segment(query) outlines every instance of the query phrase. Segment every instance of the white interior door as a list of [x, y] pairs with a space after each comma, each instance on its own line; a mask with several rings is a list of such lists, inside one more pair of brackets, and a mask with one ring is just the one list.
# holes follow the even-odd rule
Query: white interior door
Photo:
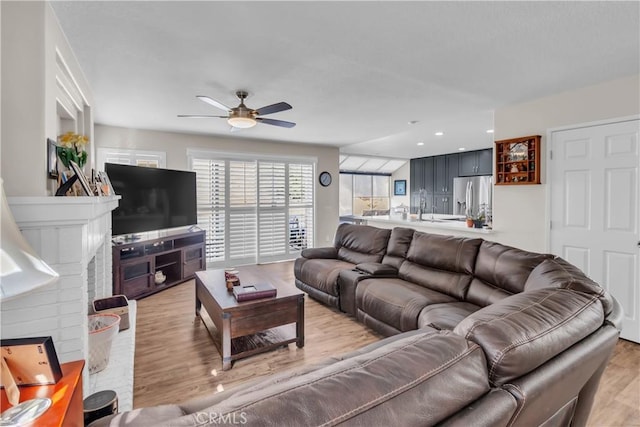
[[640, 120], [632, 120], [623, 122], [552, 132], [552, 158], [550, 162], [551, 222], [551, 251], [582, 269], [587, 275], [607, 289], [622, 304], [624, 310], [622, 337], [640, 343], [640, 309], [639, 216], [639, 171], [640, 167], [639, 146]]

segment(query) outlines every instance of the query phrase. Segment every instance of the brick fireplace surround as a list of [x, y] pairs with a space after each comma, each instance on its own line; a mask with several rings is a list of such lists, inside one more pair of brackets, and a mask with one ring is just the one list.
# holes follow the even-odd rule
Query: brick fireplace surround
[[[111, 226], [111, 211], [117, 207], [119, 196], [111, 197], [7, 197], [8, 201], [17, 223], [24, 236], [34, 249], [60, 276], [58, 282], [2, 303], [1, 310], [2, 338], [12, 338], [38, 336], [52, 336], [60, 363], [81, 359], [88, 360], [88, 312], [91, 301], [95, 298], [110, 296], [112, 291]], [[100, 379], [114, 375], [99, 373], [89, 376], [86, 367], [83, 376], [85, 397], [96, 391], [107, 388], [117, 390], [121, 410], [131, 409], [133, 389], [133, 366], [135, 331], [135, 316], [132, 321], [133, 327], [129, 330], [119, 333], [113, 345], [108, 370], [118, 369], [118, 385]], [[114, 347], [118, 354], [114, 360]], [[133, 314], [135, 315], [135, 302], [133, 302]]]

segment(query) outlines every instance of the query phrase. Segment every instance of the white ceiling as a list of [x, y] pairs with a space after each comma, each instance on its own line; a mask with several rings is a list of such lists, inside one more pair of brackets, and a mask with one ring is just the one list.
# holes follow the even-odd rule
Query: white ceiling
[[[407, 158], [492, 146], [493, 111], [499, 107], [630, 75], [640, 73], [640, 2], [628, 2], [220, 2], [139, 2], [55, 1], [52, 5], [93, 90], [96, 123], [136, 128], [335, 145], [345, 153]], [[231, 134], [224, 119], [177, 119], [176, 114], [225, 114], [194, 98], [205, 94], [229, 106], [237, 106], [236, 89], [249, 90], [248, 107], [255, 108], [285, 100], [294, 108], [267, 117], [297, 122], [293, 130], [265, 125]]]

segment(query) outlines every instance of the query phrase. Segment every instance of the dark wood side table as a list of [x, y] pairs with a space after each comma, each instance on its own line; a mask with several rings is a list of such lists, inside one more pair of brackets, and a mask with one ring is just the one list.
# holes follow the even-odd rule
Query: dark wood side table
[[[243, 285], [267, 281], [277, 288], [277, 296], [238, 303], [232, 293], [227, 291], [223, 270], [209, 270], [196, 272], [196, 316], [200, 317], [212, 336], [222, 355], [223, 370], [231, 369], [233, 361], [295, 342], [298, 348], [304, 347], [304, 294], [292, 285], [281, 281], [274, 277], [270, 278], [258, 276], [247, 269], [240, 267], [238, 275]], [[207, 322], [207, 316], [214, 323], [215, 331]], [[206, 318], [201, 311], [203, 307], [206, 311]]]
[[[83, 427], [84, 423], [83, 410], [83, 392], [82, 371], [85, 364], [84, 360], [80, 360], [61, 364], [63, 376], [55, 385], [25, 386], [19, 387], [20, 393], [20, 402], [36, 398], [49, 397], [52, 401], [52, 405], [44, 414], [31, 423], [24, 425], [28, 427], [44, 426], [51, 427]], [[4, 388], [1, 392], [1, 411], [4, 411], [10, 407]]]

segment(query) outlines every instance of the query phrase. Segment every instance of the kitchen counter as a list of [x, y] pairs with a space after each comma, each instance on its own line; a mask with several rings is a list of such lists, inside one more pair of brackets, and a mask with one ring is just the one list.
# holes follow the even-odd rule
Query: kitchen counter
[[492, 230], [487, 228], [470, 228], [466, 226], [466, 222], [464, 216], [460, 216], [439, 214], [423, 214], [423, 220], [419, 221], [410, 217], [403, 220], [401, 216], [352, 216], [353, 222], [357, 223], [370, 225], [381, 228], [405, 227], [436, 234], [453, 235], [464, 237], [480, 237], [477, 235], [487, 235], [496, 233]]

